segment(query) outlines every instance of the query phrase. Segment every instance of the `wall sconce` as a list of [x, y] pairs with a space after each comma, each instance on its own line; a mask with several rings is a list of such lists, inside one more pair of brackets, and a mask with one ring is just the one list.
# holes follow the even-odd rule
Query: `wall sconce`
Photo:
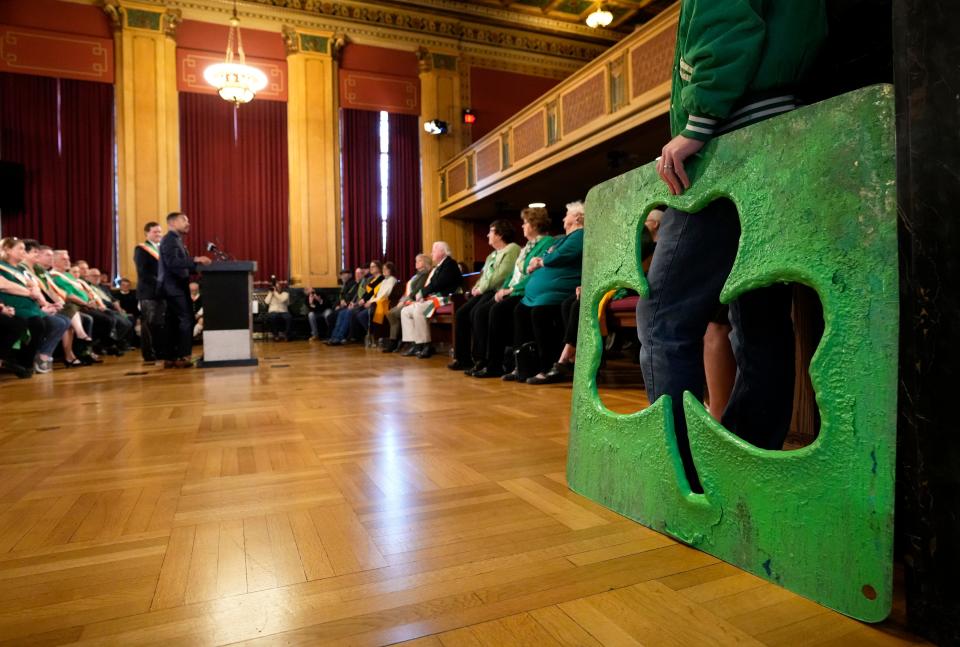
[[448, 132], [448, 124], [440, 119], [435, 119], [424, 123], [424, 129], [428, 134], [437, 135], [437, 136], [445, 134]]

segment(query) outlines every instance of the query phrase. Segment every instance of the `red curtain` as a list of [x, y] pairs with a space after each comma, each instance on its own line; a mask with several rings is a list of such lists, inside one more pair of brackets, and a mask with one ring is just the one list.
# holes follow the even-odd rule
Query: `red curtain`
[[390, 155], [389, 178], [389, 207], [387, 223], [387, 259], [395, 262], [397, 273], [401, 278], [413, 274], [416, 255], [422, 252], [421, 179], [419, 145], [419, 124], [417, 115], [389, 114], [389, 147]]
[[17, 74], [0, 73], [0, 159], [24, 164], [25, 170], [25, 203], [23, 212], [3, 213], [3, 234], [25, 238], [35, 238], [53, 247], [69, 249], [74, 260], [82, 259], [108, 273], [113, 272], [114, 244], [114, 119], [113, 86], [105, 83], [60, 79]]
[[195, 256], [203, 253], [209, 240], [238, 260], [253, 260], [257, 262], [257, 278], [263, 280], [273, 274], [284, 280], [289, 277], [289, 191], [287, 141], [287, 105], [283, 102], [257, 100], [236, 109], [218, 96], [181, 92], [179, 100], [180, 113], [181, 199], [182, 210], [190, 216], [191, 230], [184, 241]]
[[345, 262], [348, 267], [366, 266], [371, 260], [382, 258], [382, 231], [380, 215], [379, 158], [379, 113], [370, 111], [342, 109], [341, 117], [343, 245]]

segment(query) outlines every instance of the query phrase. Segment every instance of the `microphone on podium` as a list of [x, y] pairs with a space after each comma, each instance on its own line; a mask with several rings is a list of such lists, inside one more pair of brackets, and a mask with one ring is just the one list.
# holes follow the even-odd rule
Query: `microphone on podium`
[[216, 259], [220, 261], [224, 261], [229, 259], [228, 255], [219, 248], [215, 243], [211, 241], [207, 241], [206, 246], [206, 251], [213, 253]]

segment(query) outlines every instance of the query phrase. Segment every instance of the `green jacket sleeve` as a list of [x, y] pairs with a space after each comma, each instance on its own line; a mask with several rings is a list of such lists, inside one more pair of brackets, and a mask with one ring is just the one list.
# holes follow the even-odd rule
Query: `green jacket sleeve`
[[548, 253], [543, 256], [543, 266], [560, 267], [575, 266], [579, 268], [582, 262], [583, 246], [583, 230], [580, 229], [565, 237], [552, 252]]
[[686, 83], [680, 93], [681, 104], [688, 115], [687, 124], [681, 132], [683, 136], [703, 141], [712, 137], [714, 129], [720, 120], [728, 117], [735, 103], [744, 95], [758, 68], [766, 34], [766, 28], [762, 16], [763, 5], [770, 0], [729, 0], [721, 3], [716, 0], [684, 0], [683, 10], [686, 14], [686, 34], [679, 64], [681, 77]]
[[486, 292], [491, 286], [496, 285], [488, 279], [488, 275], [487, 273], [491, 265], [495, 262], [497, 255], [495, 251], [489, 254], [486, 258], [483, 266], [480, 272], [480, 277], [475, 287], [481, 292]]
[[502, 249], [498, 255], [497, 262], [494, 272], [488, 285], [490, 289], [504, 284], [512, 275], [516, 261], [520, 252], [520, 247], [514, 243], [512, 243]]

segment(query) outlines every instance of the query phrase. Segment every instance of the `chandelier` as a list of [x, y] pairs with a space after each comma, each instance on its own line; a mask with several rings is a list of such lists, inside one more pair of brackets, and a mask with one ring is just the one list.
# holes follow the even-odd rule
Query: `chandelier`
[[603, 6], [601, 2], [596, 9], [587, 16], [586, 23], [590, 28], [607, 27], [613, 20], [613, 14]]
[[[206, 82], [215, 87], [220, 97], [238, 107], [253, 100], [257, 92], [266, 87], [268, 80], [265, 74], [258, 68], [246, 65], [240, 30], [236, 4], [234, 0], [233, 14], [231, 18], [225, 60], [224, 62], [211, 65], [204, 70], [203, 75]], [[239, 63], [234, 63], [234, 46], [235, 42]]]

